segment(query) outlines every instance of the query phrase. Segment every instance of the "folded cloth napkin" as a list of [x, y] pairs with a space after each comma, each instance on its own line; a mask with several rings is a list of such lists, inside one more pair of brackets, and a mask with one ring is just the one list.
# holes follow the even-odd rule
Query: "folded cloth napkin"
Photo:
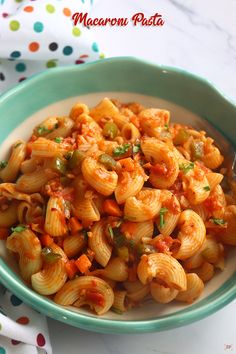
[[26, 306], [23, 302], [0, 285], [0, 354], [31, 354], [44, 353], [51, 354], [52, 352], [48, 331], [46, 318], [42, 315]]
[[90, 29], [81, 25], [74, 26], [72, 19], [73, 13], [80, 12], [91, 14], [90, 10], [95, 0], [89, 0], [0, 0], [0, 93], [35, 73], [39, 72], [45, 69], [55, 67], [59, 65], [78, 64], [99, 59], [103, 57], [96, 42], [93, 37]]
[[[0, 93], [30, 76], [45, 69], [53, 68], [59, 65], [78, 64], [99, 59], [103, 56], [89, 29], [85, 27], [74, 26], [71, 17], [74, 12], [89, 12], [94, 0], [34, 0], [29, 1], [23, 0], [0, 0]], [[52, 353], [46, 319], [43, 315], [31, 309], [24, 304], [14, 295], [4, 289], [0, 286], [0, 354], [15, 354]]]

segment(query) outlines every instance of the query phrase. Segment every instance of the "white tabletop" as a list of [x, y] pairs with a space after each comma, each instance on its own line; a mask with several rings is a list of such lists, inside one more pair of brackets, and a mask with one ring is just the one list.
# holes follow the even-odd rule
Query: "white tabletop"
[[[126, 17], [131, 18], [136, 12], [143, 12], [148, 18], [157, 12], [161, 14], [165, 20], [164, 27], [135, 27], [130, 23], [125, 27], [96, 27], [92, 30], [100, 46], [108, 56], [136, 56], [157, 63], [180, 67], [200, 75], [211, 81], [228, 96], [236, 100], [236, 27], [235, 22], [236, 0], [184, 0], [121, 0], [117, 1], [105, 0], [100, 0], [90, 15], [94, 17]], [[162, 354], [227, 354], [236, 353], [236, 301], [235, 301], [208, 318], [184, 327], [164, 332], [140, 335], [105, 335], [81, 330], [49, 319], [49, 327], [53, 350], [53, 354], [109, 354], [124, 354], [128, 353], [143, 354], [155, 353]]]

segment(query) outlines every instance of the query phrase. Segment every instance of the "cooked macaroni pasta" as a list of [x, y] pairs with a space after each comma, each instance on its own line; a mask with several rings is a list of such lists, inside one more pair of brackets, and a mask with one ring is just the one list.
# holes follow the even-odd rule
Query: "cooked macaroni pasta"
[[[227, 168], [220, 169], [224, 159], [214, 141], [203, 131], [197, 131], [188, 126], [170, 123], [170, 111], [157, 108], [147, 108], [137, 103], [125, 104], [105, 97], [96, 107], [90, 108], [82, 102], [75, 103], [66, 117], [46, 117], [35, 129], [27, 142], [19, 140], [13, 145], [8, 160], [0, 162], [0, 239], [6, 239], [6, 248], [17, 256], [20, 273], [25, 282], [41, 295], [50, 295], [58, 305], [75, 307], [88, 306], [100, 316], [110, 310], [122, 313], [151, 297], [156, 302], [166, 304], [172, 301], [192, 302], [201, 296], [205, 285], [216, 273], [224, 269], [224, 245], [236, 246], [236, 186], [227, 174]], [[223, 187], [228, 178], [227, 189]]]

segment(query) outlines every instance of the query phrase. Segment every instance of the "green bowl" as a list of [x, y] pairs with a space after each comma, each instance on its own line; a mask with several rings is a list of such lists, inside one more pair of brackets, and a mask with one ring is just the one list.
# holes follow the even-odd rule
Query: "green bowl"
[[[67, 114], [70, 108], [78, 99], [90, 105], [95, 105], [104, 95], [124, 101], [136, 101], [151, 106], [169, 109], [174, 120], [182, 122], [184, 118], [190, 123], [197, 121], [200, 117], [206, 119], [224, 135], [234, 146], [236, 142], [236, 105], [228, 99], [207, 81], [194, 75], [175, 68], [160, 66], [145, 62], [134, 58], [127, 57], [108, 59], [78, 66], [54, 68], [33, 77], [23, 82], [0, 97], [0, 140], [1, 146], [0, 159], [4, 158], [12, 142], [19, 138], [28, 138], [33, 127], [48, 116], [58, 114], [62, 115]], [[30, 306], [51, 317], [77, 327], [104, 333], [140, 333], [165, 330], [188, 324], [205, 317], [226, 305], [236, 297], [236, 265], [234, 261], [236, 253], [233, 249], [227, 260], [227, 266], [225, 270], [217, 275], [207, 284], [203, 295], [198, 301], [191, 305], [174, 304], [160, 305], [149, 301], [139, 308], [133, 309], [122, 315], [111, 312], [101, 317], [92, 314], [83, 309], [77, 311], [70, 308], [61, 307], [45, 297], [39, 295], [26, 286], [17, 274], [5, 249], [4, 242], [0, 242], [0, 280], [2, 284]]]

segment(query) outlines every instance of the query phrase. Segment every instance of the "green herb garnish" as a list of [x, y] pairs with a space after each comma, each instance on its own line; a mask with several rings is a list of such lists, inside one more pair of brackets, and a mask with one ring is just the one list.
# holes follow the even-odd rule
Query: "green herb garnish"
[[63, 140], [63, 138], [61, 137], [57, 137], [53, 140], [57, 143], [61, 143]]
[[64, 156], [66, 160], [70, 160], [72, 158], [73, 152], [74, 151], [68, 151]]
[[19, 146], [23, 143], [20, 142], [16, 144], [15, 143], [14, 148], [20, 147]]
[[51, 130], [50, 130], [47, 128], [43, 126], [39, 126], [36, 130], [39, 135], [44, 135], [49, 133], [53, 131]]
[[0, 161], [0, 169], [3, 169], [7, 166], [8, 162], [3, 160], [4, 161]]
[[216, 218], [211, 218], [210, 221], [215, 224], [218, 225], [222, 225], [226, 224], [226, 221], [222, 219]]
[[112, 240], [114, 239], [114, 235], [112, 227], [109, 225], [108, 227], [108, 231]]
[[122, 145], [115, 148], [114, 147], [113, 154], [116, 157], [118, 157], [125, 154], [129, 149], [131, 145], [132, 144], [127, 143], [127, 144]]
[[205, 190], [206, 191], [210, 191], [210, 186], [206, 186], [202, 188]]
[[165, 223], [164, 218], [165, 213], [168, 212], [168, 209], [164, 207], [165, 208], [161, 208], [160, 211], [160, 222], [159, 227], [162, 228], [163, 228]]
[[134, 155], [135, 154], [138, 153], [141, 149], [141, 144], [140, 143], [136, 143], [137, 144], [133, 145], [132, 151]]
[[15, 227], [14, 227], [11, 228], [12, 233], [13, 232], [18, 232], [19, 233], [25, 231], [27, 228], [27, 226], [23, 225], [19, 225]]
[[168, 132], [169, 130], [169, 126], [170, 125], [166, 124], [163, 126], [165, 127]]
[[179, 165], [179, 169], [182, 171], [183, 171], [184, 174], [186, 174], [191, 170], [194, 168], [194, 163], [192, 162], [191, 162], [188, 164], [181, 163], [183, 164]]
[[89, 240], [88, 239], [88, 237], [87, 230], [82, 230], [82, 233], [85, 241]]

